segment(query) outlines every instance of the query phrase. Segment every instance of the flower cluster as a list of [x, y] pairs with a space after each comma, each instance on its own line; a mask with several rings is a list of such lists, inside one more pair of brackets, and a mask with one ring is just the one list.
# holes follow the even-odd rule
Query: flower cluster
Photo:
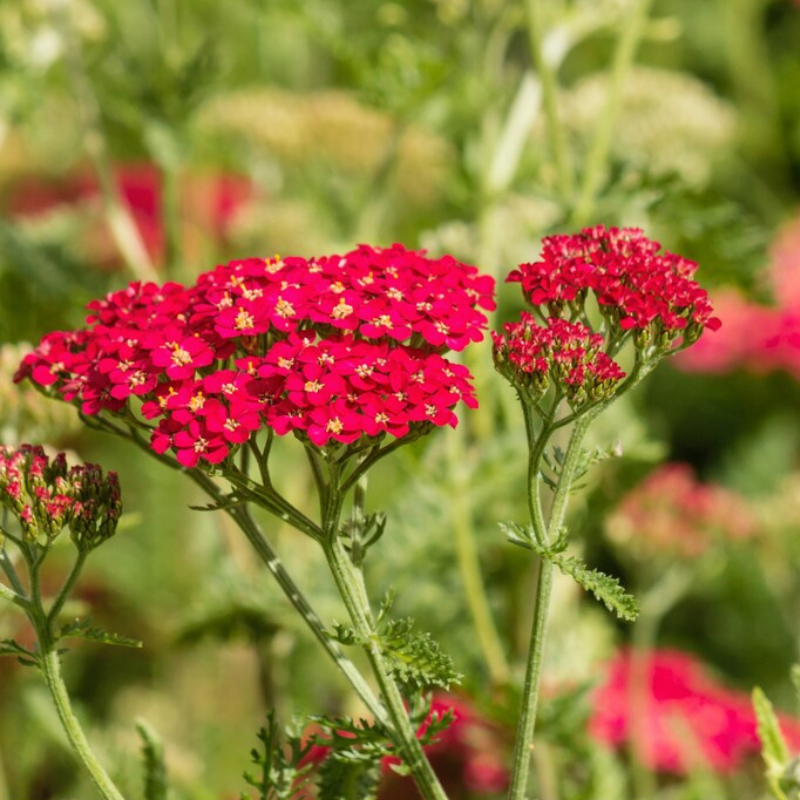
[[[725, 687], [712, 678], [703, 664], [691, 655], [676, 650], [660, 650], [640, 655], [624, 649], [609, 663], [604, 683], [595, 691], [593, 699], [594, 711], [588, 728], [593, 738], [613, 746], [623, 746], [630, 741], [635, 741], [637, 757], [651, 769], [683, 775], [704, 767], [710, 767], [719, 773], [727, 774], [739, 767], [749, 755], [758, 756], [761, 747], [757, 732], [757, 720], [748, 695]], [[800, 746], [800, 721], [779, 714], [783, 731], [794, 749]], [[641, 680], [643, 690], [637, 694], [634, 680]]]
[[363, 245], [346, 255], [307, 259], [297, 257], [235, 261], [200, 276], [195, 286], [135, 284], [91, 304], [87, 329], [49, 334], [22, 364], [17, 376], [54, 390], [88, 414], [137, 412], [146, 420], [160, 419], [152, 433], [152, 447], [161, 454], [171, 449], [183, 465], [191, 467], [201, 461], [218, 464], [264, 424], [281, 434], [295, 432], [319, 446], [389, 433], [399, 438], [432, 425], [456, 425], [453, 409], [460, 400], [474, 408], [475, 400], [468, 370], [445, 359], [442, 354], [481, 339], [486, 319], [481, 311], [493, 308], [493, 280], [449, 256], [434, 260], [398, 245], [383, 250]]
[[641, 229], [629, 228], [622, 229], [597, 226], [582, 230], [580, 234], [551, 236], [544, 238], [540, 261], [521, 265], [509, 275], [508, 281], [521, 283], [526, 297], [535, 306], [546, 305], [551, 316], [561, 317], [567, 309], [576, 314], [582, 313], [589, 291], [594, 294], [601, 311], [613, 330], [618, 332], [635, 331], [637, 341], [668, 350], [681, 336], [687, 344], [696, 341], [705, 327], [715, 331], [721, 325], [713, 315], [707, 293], [692, 279], [697, 267], [695, 263], [669, 252], [661, 252], [660, 244], [645, 237]]
[[87, 551], [93, 549], [114, 534], [121, 514], [121, 499], [116, 473], [110, 472], [104, 476], [99, 466], [92, 464], [68, 466], [65, 455], [61, 453], [51, 460], [40, 446], [24, 444], [17, 448], [0, 446], [0, 503], [18, 517], [24, 536], [33, 542], [44, 536], [52, 540], [68, 525], [73, 540], [80, 550]]
[[716, 538], [743, 540], [753, 536], [756, 528], [755, 518], [741, 497], [719, 485], [702, 483], [696, 479], [690, 465], [670, 462], [652, 473], [627, 496], [609, 518], [607, 528], [611, 538], [647, 560], [658, 555], [673, 555], [684, 558], [698, 557], [708, 551]]
[[545, 393], [551, 381], [563, 389], [570, 404], [574, 407], [590, 402], [596, 402], [611, 395], [625, 374], [616, 362], [601, 349], [604, 345], [604, 338], [579, 321], [573, 323], [554, 317], [548, 318], [545, 326], [539, 326], [531, 313], [523, 312], [519, 323], [508, 323], [503, 326], [505, 335], [492, 331], [495, 363], [499, 371], [516, 386], [527, 391], [535, 398]]

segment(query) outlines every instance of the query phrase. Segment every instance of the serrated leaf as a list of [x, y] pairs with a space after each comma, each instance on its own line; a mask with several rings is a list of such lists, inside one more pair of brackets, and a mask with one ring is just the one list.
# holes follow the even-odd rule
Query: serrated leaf
[[454, 683], [460, 683], [461, 675], [456, 672], [451, 657], [443, 652], [438, 644], [429, 633], [414, 631], [414, 622], [409, 618], [399, 620], [389, 621], [375, 638], [388, 661], [391, 672], [406, 690], [419, 690], [436, 685], [446, 690]]
[[59, 638], [83, 638], [88, 640], [106, 644], [138, 649], [143, 647], [143, 643], [139, 640], [123, 636], [92, 625], [90, 620], [80, 620], [76, 620], [63, 626], [60, 631]]
[[627, 592], [617, 579], [598, 570], [588, 568], [578, 557], [569, 557], [557, 554], [550, 559], [562, 573], [570, 576], [585, 589], [590, 592], [618, 617], [627, 621], [633, 621], [637, 618], [640, 609], [634, 596]]
[[762, 754], [769, 767], [778, 766], [782, 769], [789, 759], [789, 752], [772, 705], [760, 687], [755, 687], [752, 694], [752, 699], [757, 721], [757, 732], [762, 745]]
[[381, 776], [380, 760], [363, 760], [359, 761], [345, 760], [333, 753], [323, 762], [317, 774], [318, 800], [375, 800]]
[[577, 557], [564, 555], [568, 542], [566, 529], [562, 529], [551, 544], [545, 544], [537, 534], [533, 526], [523, 527], [513, 523], [500, 523], [501, 530], [506, 534], [510, 542], [533, 551], [542, 558], [555, 565], [562, 573], [571, 577], [585, 589], [591, 593], [620, 618], [629, 621], [634, 621], [640, 612], [636, 599], [623, 588], [618, 579], [594, 569], [590, 569]]
[[34, 665], [36, 662], [36, 654], [21, 645], [12, 639], [2, 639], [0, 642], [0, 656], [5, 655], [15, 656], [19, 659], [33, 660]]
[[137, 720], [135, 724], [142, 743], [141, 749], [144, 773], [144, 800], [167, 800], [168, 792], [167, 772], [165, 760], [163, 743], [157, 733], [143, 720]]
[[333, 622], [332, 626], [332, 630], [326, 631], [326, 636], [331, 639], [343, 645], [348, 646], [359, 644], [363, 644], [364, 640], [358, 635], [352, 626], [343, 623]]
[[[312, 742], [303, 743], [299, 734], [290, 733], [283, 735], [275, 718], [275, 714], [272, 710], [268, 713], [266, 725], [259, 730], [257, 737], [263, 746], [263, 755], [257, 748], [251, 749], [251, 761], [260, 768], [260, 775], [256, 776], [246, 771], [244, 777], [247, 783], [259, 791], [258, 800], [298, 800], [306, 796], [304, 789], [310, 779], [311, 763], [302, 763], [312, 746]], [[244, 793], [242, 797], [250, 800]]]
[[314, 737], [315, 744], [327, 747], [330, 751], [318, 773], [317, 781], [318, 791], [318, 800], [373, 800], [380, 776], [380, 763], [383, 758], [395, 754], [386, 729], [378, 722], [371, 723], [363, 719], [357, 721], [347, 718], [336, 717], [332, 718], [319, 716], [310, 718], [322, 727], [323, 733]]

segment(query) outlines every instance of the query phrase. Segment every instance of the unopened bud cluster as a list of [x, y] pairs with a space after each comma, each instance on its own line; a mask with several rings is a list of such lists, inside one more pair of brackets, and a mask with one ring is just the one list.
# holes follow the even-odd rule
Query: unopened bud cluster
[[505, 335], [493, 332], [495, 366], [499, 372], [535, 403], [553, 383], [561, 387], [570, 405], [574, 408], [605, 399], [612, 394], [625, 374], [616, 362], [601, 350], [605, 339], [580, 322], [571, 323], [562, 319], [548, 317], [546, 326], [539, 325], [532, 314], [523, 312], [519, 323], [508, 323], [503, 326]]
[[106, 475], [94, 464], [68, 466], [65, 455], [61, 453], [51, 459], [47, 456], [42, 447], [24, 444], [18, 447], [0, 446], [0, 503], [11, 511], [19, 520], [24, 537], [30, 541], [53, 540], [68, 526], [73, 541], [80, 550], [86, 552], [93, 549], [114, 534], [121, 514], [121, 497], [116, 473], [110, 472]]

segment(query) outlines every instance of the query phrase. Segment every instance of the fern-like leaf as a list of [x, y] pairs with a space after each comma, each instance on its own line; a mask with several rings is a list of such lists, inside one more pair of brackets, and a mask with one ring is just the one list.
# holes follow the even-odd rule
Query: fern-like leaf
[[157, 733], [143, 720], [137, 720], [136, 728], [142, 742], [142, 756], [144, 772], [144, 800], [167, 800], [168, 794], [168, 785], [163, 743]]
[[782, 780], [789, 758], [788, 749], [772, 704], [760, 688], [756, 687], [753, 691], [752, 698], [757, 721], [757, 731], [762, 747], [762, 755], [766, 767], [765, 774], [770, 791], [775, 800], [788, 800], [788, 795], [783, 791]]
[[532, 526], [525, 528], [514, 523], [501, 523], [500, 526], [510, 542], [536, 553], [539, 557], [552, 563], [564, 574], [571, 577], [586, 590], [590, 592], [610, 610], [620, 618], [629, 621], [635, 620], [639, 613], [639, 607], [635, 598], [623, 588], [619, 580], [596, 569], [590, 569], [580, 558], [564, 555], [568, 542], [566, 531], [562, 530], [551, 544], [544, 543]]
[[460, 682], [462, 676], [455, 670], [452, 658], [441, 650], [440, 646], [429, 633], [415, 631], [413, 619], [406, 619], [387, 621], [376, 637], [383, 654], [387, 659], [393, 675], [402, 685], [406, 691], [417, 691], [433, 686], [437, 686], [447, 690], [452, 684]]
[[[244, 777], [247, 783], [258, 791], [257, 800], [298, 800], [305, 796], [304, 788], [309, 781], [312, 764], [302, 763], [312, 746], [311, 741], [304, 744], [298, 734], [290, 733], [283, 734], [275, 718], [274, 711], [269, 711], [266, 725], [259, 730], [257, 737], [263, 747], [263, 753], [255, 748], [251, 751], [251, 760], [260, 770], [259, 776], [246, 771]], [[242, 793], [241, 800], [253, 800], [249, 795]]]
[[101, 643], [132, 648], [142, 648], [143, 644], [141, 641], [110, 632], [93, 625], [91, 619], [81, 620], [77, 619], [61, 627], [58, 638], [82, 638]]

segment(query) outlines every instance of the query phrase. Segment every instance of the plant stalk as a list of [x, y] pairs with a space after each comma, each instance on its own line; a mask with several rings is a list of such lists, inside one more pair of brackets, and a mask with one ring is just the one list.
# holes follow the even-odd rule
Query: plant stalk
[[[548, 559], [540, 559], [531, 634], [513, 762], [512, 780], [508, 796], [508, 800], [525, 800], [544, 660], [544, 647], [547, 631], [549, 606], [552, 590], [554, 565]], [[574, 474], [579, 462], [583, 438], [595, 414], [590, 412], [577, 420], [572, 432], [554, 497], [548, 526], [543, 538], [545, 545], [557, 536], [563, 524]], [[536, 442], [530, 442], [531, 454], [529, 481], [529, 500], [531, 508], [532, 524], [537, 527], [542, 521], [539, 493], [539, 471], [544, 447], [551, 431], [550, 426], [544, 426]], [[526, 408], [526, 419], [532, 413]]]
[[61, 674], [59, 656], [53, 645], [44, 641], [41, 637], [44, 632], [39, 631], [43, 652], [39, 660], [39, 665], [57, 710], [60, 721], [74, 750], [82, 763], [89, 773], [94, 784], [106, 800], [124, 800], [123, 796], [95, 756], [81, 727], [72, 709], [68, 693]]
[[325, 546], [325, 553], [335, 582], [344, 602], [357, 634], [367, 643], [364, 648], [375, 676], [399, 751], [419, 790], [425, 800], [447, 800], [447, 797], [426, 756], [408, 717], [401, 693], [385, 662], [375, 635], [374, 623], [361, 573], [351, 562], [349, 556], [337, 536], [333, 536]]

